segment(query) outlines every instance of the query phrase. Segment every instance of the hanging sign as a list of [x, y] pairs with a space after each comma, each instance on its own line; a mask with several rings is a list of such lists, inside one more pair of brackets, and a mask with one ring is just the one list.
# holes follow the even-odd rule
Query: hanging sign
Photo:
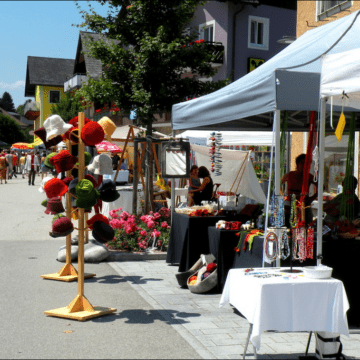
[[339, 119], [337, 127], [335, 131], [335, 135], [339, 142], [340, 142], [342, 137], [346, 122], [345, 116], [343, 112], [342, 112]]
[[256, 58], [249, 57], [247, 63], [248, 73], [254, 70], [265, 62], [265, 60], [264, 59]]

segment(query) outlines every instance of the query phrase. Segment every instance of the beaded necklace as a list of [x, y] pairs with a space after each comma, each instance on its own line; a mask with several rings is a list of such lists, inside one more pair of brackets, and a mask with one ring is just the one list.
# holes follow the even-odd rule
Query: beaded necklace
[[290, 249], [289, 245], [287, 229], [285, 230], [283, 230], [281, 237], [280, 249], [280, 253], [279, 255], [282, 260], [284, 260], [288, 258], [290, 254]]
[[284, 225], [285, 221], [284, 202], [284, 196], [280, 195], [273, 195], [271, 199], [270, 208], [270, 217], [269, 219], [271, 228], [272, 227], [279, 228]]
[[265, 255], [270, 262], [274, 261], [278, 255], [278, 250], [279, 248], [278, 243], [278, 239], [275, 233], [273, 232], [269, 232], [266, 236], [265, 241], [265, 245], [264, 243], [265, 249]]
[[293, 259], [302, 262], [307, 259], [306, 258], [306, 242], [305, 237], [306, 231], [305, 233], [305, 228], [297, 228], [293, 230]]
[[314, 228], [310, 227], [307, 230], [306, 247], [306, 258], [313, 259], [313, 255], [314, 239]]
[[290, 222], [291, 228], [296, 228], [298, 222], [297, 218], [296, 207], [296, 198], [295, 194], [292, 194], [291, 197], [291, 205]]

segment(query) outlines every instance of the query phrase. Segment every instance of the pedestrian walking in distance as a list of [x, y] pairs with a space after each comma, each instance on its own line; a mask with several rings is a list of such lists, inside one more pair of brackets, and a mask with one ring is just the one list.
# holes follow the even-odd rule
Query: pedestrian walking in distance
[[37, 156], [35, 156], [34, 151], [31, 151], [27, 156], [25, 165], [25, 169], [27, 170], [29, 175], [28, 180], [28, 185], [34, 185], [35, 178], [37, 167], [38, 165], [39, 167], [39, 160]]

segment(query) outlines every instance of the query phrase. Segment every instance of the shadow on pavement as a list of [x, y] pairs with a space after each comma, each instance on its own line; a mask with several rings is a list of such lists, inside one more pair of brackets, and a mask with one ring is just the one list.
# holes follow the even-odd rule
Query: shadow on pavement
[[151, 324], [158, 320], [164, 322], [169, 325], [176, 324], [184, 324], [188, 323], [185, 318], [195, 317], [199, 317], [202, 315], [198, 313], [189, 313], [181, 312], [174, 310], [149, 310], [136, 309], [132, 310], [125, 310], [119, 313], [99, 318], [95, 318], [91, 321], [95, 322], [99, 322], [103, 323], [115, 321], [119, 319], [125, 319], [125, 323], [130, 324]]
[[130, 282], [133, 284], [145, 284], [150, 281], [163, 281], [163, 279], [148, 278], [144, 278], [141, 276], [123, 276], [123, 277], [119, 275], [106, 275], [108, 276], [96, 277], [90, 278], [85, 280], [87, 284], [88, 283], [95, 283], [112, 284], [117, 283]]

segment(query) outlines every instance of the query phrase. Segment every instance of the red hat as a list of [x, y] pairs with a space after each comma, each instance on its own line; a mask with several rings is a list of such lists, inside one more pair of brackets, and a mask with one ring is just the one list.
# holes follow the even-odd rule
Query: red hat
[[[74, 126], [74, 127], [78, 127], [78, 116], [76, 116], [70, 120], [69, 123], [70, 124]], [[84, 123], [85, 125], [89, 122], [91, 122], [91, 120], [85, 117], [84, 119]]]
[[91, 181], [92, 183], [94, 188], [97, 188], [99, 186], [96, 180], [92, 175], [88, 174], [87, 173], [84, 178]]
[[63, 181], [66, 186], [69, 186], [70, 182], [74, 179], [71, 177], [66, 177], [60, 180]]
[[44, 210], [45, 214], [49, 214], [54, 215], [65, 212], [65, 210], [61, 201], [62, 200], [57, 197], [56, 197], [48, 200], [46, 209], [45, 212]]
[[72, 169], [76, 163], [77, 162], [77, 158], [76, 157], [71, 155], [68, 150], [63, 150], [58, 153], [58, 154], [54, 156], [50, 159], [50, 163], [54, 166], [57, 173], [59, 173], [67, 171]]
[[79, 143], [79, 137], [78, 139], [79, 134], [78, 127], [74, 127], [70, 129], [63, 135], [62, 136], [63, 141], [66, 142], [66, 140], [70, 140], [72, 144], [76, 144], [75, 145]]
[[94, 146], [98, 144], [104, 140], [105, 133], [104, 132], [103, 128], [97, 122], [93, 121], [91, 121], [84, 126], [81, 133], [81, 138], [85, 144], [85, 145], [90, 146]]
[[73, 225], [70, 219], [66, 217], [62, 217], [58, 219], [53, 222], [52, 227], [52, 231], [49, 236], [55, 237], [59, 237], [66, 236], [71, 233], [74, 229]]
[[68, 187], [64, 182], [57, 178], [53, 178], [45, 183], [44, 188], [47, 198], [51, 199], [50, 198], [62, 196], [68, 191]]
[[88, 226], [92, 231], [93, 227], [93, 224], [98, 221], [101, 221], [109, 225], [109, 219], [103, 215], [101, 214], [97, 214], [88, 220], [87, 221]]
[[55, 136], [57, 137], [52, 138], [48, 141], [46, 141], [46, 131], [44, 127], [42, 127], [34, 131], [34, 134], [38, 136], [42, 141], [46, 149], [47, 149], [56, 145], [62, 141], [62, 137], [61, 135]]

